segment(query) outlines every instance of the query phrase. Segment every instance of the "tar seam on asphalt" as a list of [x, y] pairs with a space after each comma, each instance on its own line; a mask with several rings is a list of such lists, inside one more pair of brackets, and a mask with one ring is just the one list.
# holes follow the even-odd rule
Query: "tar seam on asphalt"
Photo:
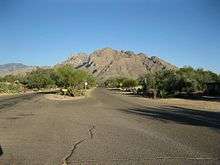
[[203, 157], [202, 157], [152, 157], [148, 158], [119, 158], [104, 160], [92, 160], [94, 159], [88, 160], [84, 160], [72, 161], [72, 163], [81, 163], [90, 162], [105, 161], [140, 161], [147, 160], [145, 161], [152, 160], [173, 160], [177, 159], [182, 160], [208, 160], [206, 161], [211, 160], [216, 161], [220, 160], [220, 158]]
[[[69, 154], [63, 158], [62, 165], [68, 165], [68, 159], [72, 156], [74, 152], [80, 144], [88, 140], [89, 138], [87, 137], [83, 139], [78, 141], [75, 143], [74, 144], [72, 148], [73, 149], [71, 149]], [[93, 139], [95, 132], [95, 126], [93, 125], [88, 131], [90, 136], [90, 139]]]

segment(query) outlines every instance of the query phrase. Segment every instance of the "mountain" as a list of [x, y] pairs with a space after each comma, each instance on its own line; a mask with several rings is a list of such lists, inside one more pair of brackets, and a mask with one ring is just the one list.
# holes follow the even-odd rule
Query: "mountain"
[[8, 64], [4, 64], [0, 65], [0, 75], [3, 76], [9, 74], [13, 74], [22, 73], [32, 70], [33, 68], [32, 66], [28, 66], [21, 63], [6, 63]]
[[111, 48], [104, 48], [94, 51], [93, 53], [89, 54], [88, 55], [84, 53], [74, 54], [69, 58], [65, 61], [58, 65], [63, 65], [68, 64], [78, 69], [83, 69], [87, 70], [95, 76], [99, 78], [105, 79], [111, 77], [127, 77], [138, 78], [138, 77], [143, 75], [147, 72], [151, 72], [158, 71], [164, 69], [170, 70], [171, 69], [176, 69], [177, 67], [155, 56], [150, 57], [142, 53], [136, 54], [134, 52], [130, 51], [121, 51], [115, 50]]
[[[115, 50], [111, 48], [105, 48], [94, 51], [90, 54], [82, 53], [74, 54], [69, 58], [65, 61], [60, 64], [54, 66], [61, 66], [67, 64], [72, 66], [77, 69], [83, 69], [88, 71], [98, 78], [102, 79], [106, 79], [110, 77], [126, 77], [137, 78], [143, 75], [148, 72], [152, 72], [157, 71], [164, 69], [170, 70], [171, 69], [176, 69], [177, 67], [155, 56], [149, 56], [145, 54], [141, 53], [137, 54], [131, 51]], [[21, 63], [10, 63], [6, 64], [0, 65], [0, 77], [9, 74], [15, 74], [29, 72], [37, 66], [31, 66], [25, 65]], [[49, 67], [40, 67], [43, 68], [51, 68]]]

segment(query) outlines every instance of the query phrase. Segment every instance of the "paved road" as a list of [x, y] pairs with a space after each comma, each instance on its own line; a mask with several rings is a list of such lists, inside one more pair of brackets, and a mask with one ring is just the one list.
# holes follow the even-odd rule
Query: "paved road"
[[110, 91], [103, 89], [95, 89], [89, 98], [72, 101], [58, 101], [48, 100], [42, 95], [35, 94], [16, 97], [5, 97], [0, 99], [0, 143], [3, 153], [0, 157], [0, 165], [41, 165], [84, 164], [188, 164], [220, 164], [220, 117], [218, 112], [208, 112], [186, 109], [180, 109], [177, 107], [163, 108], [150, 108], [145, 106], [138, 98], [116, 95]]

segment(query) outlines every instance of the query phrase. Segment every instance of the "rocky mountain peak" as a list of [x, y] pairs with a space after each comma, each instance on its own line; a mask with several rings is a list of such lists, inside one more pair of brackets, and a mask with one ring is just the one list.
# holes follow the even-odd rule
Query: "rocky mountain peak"
[[157, 71], [163, 69], [176, 69], [176, 66], [173, 65], [155, 56], [149, 57], [143, 53], [136, 54], [133, 51], [115, 50], [111, 48], [107, 47], [108, 48], [99, 49], [88, 55], [84, 53], [75, 54], [65, 61], [64, 60], [63, 64], [69, 64], [73, 66], [75, 68], [83, 69], [87, 70], [95, 76], [99, 78], [103, 78], [106, 79], [106, 78], [119, 76], [137, 78], [143, 75], [148, 72], [152, 72]]

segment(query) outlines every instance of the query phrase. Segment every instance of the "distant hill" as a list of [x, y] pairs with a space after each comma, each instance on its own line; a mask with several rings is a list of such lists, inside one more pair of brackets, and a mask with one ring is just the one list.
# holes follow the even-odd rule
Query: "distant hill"
[[8, 64], [4, 64], [0, 65], [0, 76], [3, 76], [9, 74], [14, 74], [23, 73], [29, 71], [33, 69], [33, 66], [28, 66], [21, 63], [6, 63]]
[[121, 51], [115, 50], [111, 48], [105, 48], [97, 50], [90, 54], [81, 53], [72, 55], [70, 58], [58, 65], [62, 65], [69, 64], [78, 69], [83, 69], [87, 70], [95, 76], [99, 78], [105, 79], [111, 77], [117, 77], [119, 76], [124, 77], [128, 77], [137, 78], [142, 75], [143, 75], [147, 72], [151, 72], [158, 71], [164, 69], [176, 69], [177, 67], [155, 56], [150, 57], [142, 53], [136, 54], [134, 52], [130, 51]]

